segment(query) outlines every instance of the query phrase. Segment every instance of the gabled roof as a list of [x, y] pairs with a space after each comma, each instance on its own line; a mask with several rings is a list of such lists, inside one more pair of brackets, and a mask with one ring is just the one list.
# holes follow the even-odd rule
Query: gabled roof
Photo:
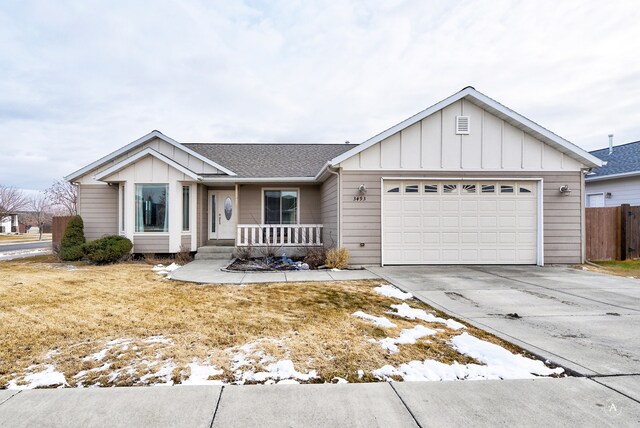
[[228, 169], [205, 157], [198, 153], [194, 152], [178, 142], [156, 130], [153, 131], [121, 148], [98, 160], [84, 167], [65, 177], [65, 180], [69, 181], [73, 181], [89, 172], [134, 149], [156, 138], [160, 139], [174, 146], [183, 150], [189, 154], [197, 158], [230, 176], [234, 176], [236, 175], [233, 171]]
[[131, 164], [147, 156], [152, 156], [164, 162], [195, 180], [201, 180], [202, 177], [182, 165], [162, 154], [150, 148], [147, 148], [130, 157], [126, 158], [101, 172], [94, 177], [97, 180], [101, 180], [125, 168]]
[[628, 176], [640, 175], [640, 141], [638, 141], [616, 146], [614, 146], [611, 154], [609, 154], [609, 147], [589, 152], [607, 163], [596, 169], [584, 179], [587, 181], [596, 181], [608, 179], [620, 178]]
[[352, 144], [328, 144], [324, 143], [312, 144], [260, 143], [182, 143], [183, 146], [208, 158], [213, 159], [236, 172], [238, 177], [256, 178], [279, 177], [303, 178], [315, 177], [329, 160], [353, 148]]
[[353, 149], [334, 158], [328, 164], [336, 165], [389, 137], [394, 134], [418, 122], [436, 112], [464, 98], [501, 119], [522, 130], [589, 167], [601, 166], [602, 161], [584, 150], [492, 99], [471, 87], [467, 87], [459, 92], [441, 101], [362, 143]]

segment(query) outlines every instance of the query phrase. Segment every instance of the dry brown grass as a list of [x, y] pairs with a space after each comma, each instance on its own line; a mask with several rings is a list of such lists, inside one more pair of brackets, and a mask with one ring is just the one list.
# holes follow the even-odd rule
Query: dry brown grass
[[[24, 243], [27, 242], [35, 242], [39, 241], [39, 234], [23, 234], [19, 235], [0, 235], [0, 244]], [[41, 240], [46, 241], [51, 240], [51, 233], [44, 233]]]
[[[444, 325], [405, 320], [385, 313], [397, 300], [381, 296], [371, 289], [381, 281], [362, 281], [258, 284], [246, 286], [201, 285], [164, 280], [150, 270], [150, 265], [142, 263], [125, 263], [107, 266], [87, 266], [76, 262], [77, 271], [66, 269], [71, 265], [52, 262], [54, 258], [40, 257], [29, 260], [19, 260], [0, 263], [0, 389], [31, 365], [52, 364], [63, 373], [71, 386], [80, 381], [72, 377], [82, 370], [91, 370], [110, 362], [110, 370], [89, 372], [81, 379], [84, 384], [119, 385], [143, 384], [154, 380], [141, 378], [160, 367], [150, 368], [144, 361], [174, 362], [173, 381], [179, 382], [189, 376], [187, 365], [193, 361], [207, 362], [225, 370], [220, 379], [232, 381], [231, 358], [241, 345], [257, 342], [255, 349], [279, 359], [291, 359], [299, 373], [317, 369], [320, 382], [329, 381], [336, 375], [352, 382], [375, 381], [370, 372], [387, 364], [396, 365], [413, 360], [433, 359], [447, 363], [453, 362], [468, 363], [474, 360], [456, 352], [446, 343], [451, 336], [460, 333], [447, 329]], [[441, 331], [434, 337], [419, 340], [416, 345], [401, 345], [399, 354], [391, 354], [367, 340], [397, 336], [402, 328], [410, 328], [419, 323]], [[399, 326], [394, 329], [383, 329], [350, 315], [359, 310], [377, 316], [386, 316]], [[83, 359], [106, 348], [106, 342], [123, 338], [130, 342], [113, 346], [101, 361]], [[499, 344], [515, 352], [521, 350], [470, 326], [467, 331], [473, 335]], [[145, 340], [153, 336], [165, 336], [171, 343], [154, 343]], [[447, 317], [412, 299], [409, 305], [433, 311], [440, 316]], [[110, 380], [106, 373], [121, 368], [121, 375]], [[356, 374], [363, 369], [367, 374], [360, 380]]]
[[622, 261], [599, 261], [593, 262], [600, 267], [585, 264], [576, 266], [576, 268], [581, 269], [618, 276], [631, 277], [640, 278], [640, 260], [626, 260]]

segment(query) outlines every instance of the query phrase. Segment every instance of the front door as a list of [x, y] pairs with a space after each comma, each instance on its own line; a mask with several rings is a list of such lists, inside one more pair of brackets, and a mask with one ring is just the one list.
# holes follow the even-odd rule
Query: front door
[[236, 217], [235, 206], [235, 190], [208, 190], [208, 219], [209, 239], [226, 240], [235, 238]]

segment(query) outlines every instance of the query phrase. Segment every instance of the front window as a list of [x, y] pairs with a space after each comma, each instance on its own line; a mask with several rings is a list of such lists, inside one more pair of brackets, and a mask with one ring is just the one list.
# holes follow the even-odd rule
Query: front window
[[298, 204], [298, 192], [294, 190], [266, 190], [264, 193], [264, 220], [265, 224], [297, 224], [298, 222], [297, 214]]
[[168, 188], [168, 184], [136, 184], [136, 228], [136, 232], [168, 232], [168, 201], [167, 203]]
[[190, 227], [189, 220], [190, 213], [189, 206], [189, 201], [190, 197], [189, 192], [190, 189], [189, 186], [183, 186], [182, 189], [182, 231], [189, 231]]

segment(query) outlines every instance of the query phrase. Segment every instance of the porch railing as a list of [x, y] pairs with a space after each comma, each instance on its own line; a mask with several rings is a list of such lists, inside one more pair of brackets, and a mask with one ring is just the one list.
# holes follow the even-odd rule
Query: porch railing
[[320, 246], [323, 244], [322, 239], [322, 224], [239, 224], [237, 227], [236, 246]]

